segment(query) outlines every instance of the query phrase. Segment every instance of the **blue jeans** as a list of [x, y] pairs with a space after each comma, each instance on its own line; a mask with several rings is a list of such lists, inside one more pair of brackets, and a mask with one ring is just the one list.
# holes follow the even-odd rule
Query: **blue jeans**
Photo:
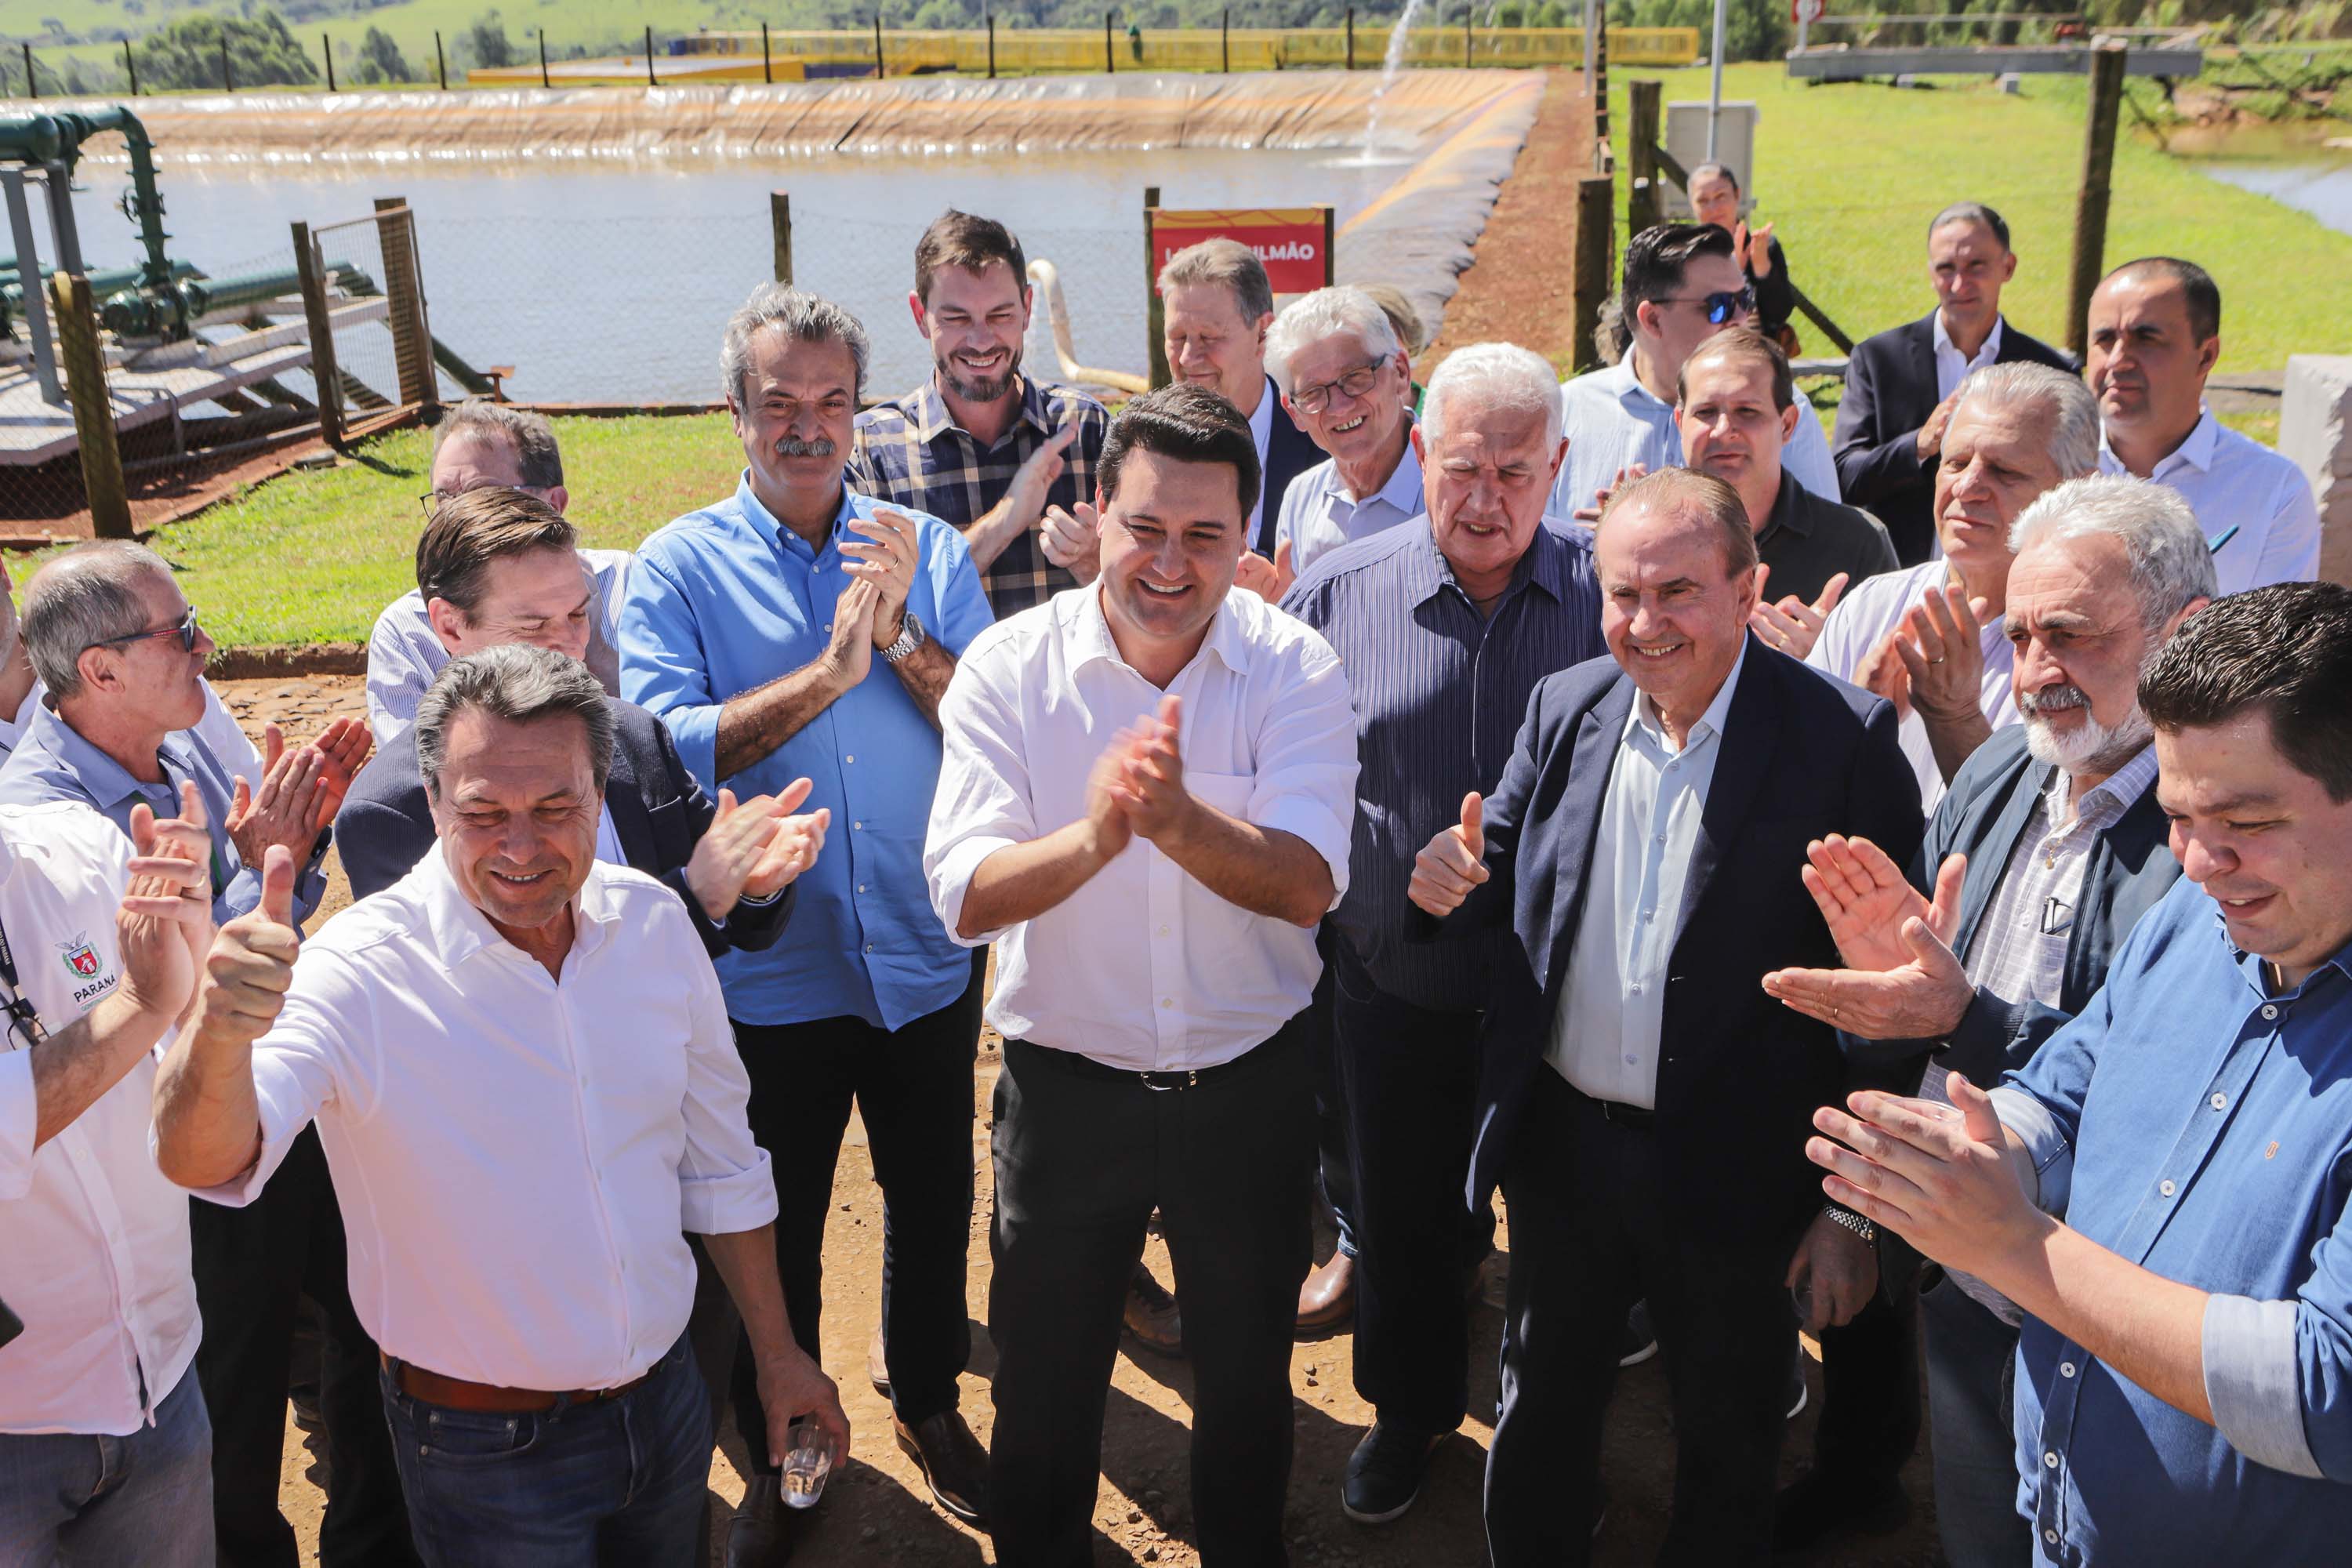
[[89, 1564], [103, 1568], [213, 1568], [215, 1559], [211, 1484], [212, 1429], [193, 1369], [154, 1410], [155, 1425], [122, 1436], [75, 1435], [0, 1435], [0, 1561], [14, 1568], [49, 1568], [60, 1564]]
[[698, 1517], [704, 1511], [713, 1435], [708, 1397], [687, 1337], [681, 1336], [641, 1385], [613, 1400], [564, 1405], [539, 1414], [495, 1415], [450, 1410], [403, 1394], [383, 1373], [384, 1399], [416, 1549], [430, 1568], [693, 1568]]
[[1948, 1277], [1920, 1298], [1925, 1331], [1937, 1521], [1941, 1543], [1950, 1568], [2009, 1568], [2032, 1561], [2034, 1543], [2032, 1524], [2018, 1510], [2019, 1478], [2012, 1421], [2014, 1365], [2020, 1332], [1961, 1291]]

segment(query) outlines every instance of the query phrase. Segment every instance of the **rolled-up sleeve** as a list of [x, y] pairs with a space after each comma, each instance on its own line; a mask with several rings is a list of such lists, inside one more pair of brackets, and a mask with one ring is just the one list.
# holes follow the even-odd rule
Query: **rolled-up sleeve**
[[1285, 831], [1305, 841], [1328, 865], [1334, 883], [1330, 908], [1336, 908], [1348, 890], [1359, 762], [1355, 723], [1344, 671], [1337, 656], [1320, 636], [1310, 632], [1297, 656], [1297, 670], [1281, 682], [1258, 729], [1258, 752], [1248, 809], [1249, 820], [1261, 829]]
[[977, 868], [993, 853], [1037, 837], [1026, 748], [1016, 699], [1019, 670], [1013, 666], [1013, 642], [1001, 634], [973, 643], [961, 661], [940, 706], [944, 753], [929, 820], [923, 863], [931, 904], [950, 940], [967, 948], [986, 945], [1003, 933], [996, 930], [966, 938], [959, 933], [963, 904]]
[[622, 697], [653, 712], [668, 729], [684, 763], [707, 790], [715, 793], [720, 782], [715, 773], [716, 736], [723, 703], [713, 697], [699, 625], [694, 605], [656, 541], [640, 556], [627, 576], [621, 616]]
[[2302, 1366], [2298, 1348], [2298, 1303], [2218, 1294], [2209, 1297], [2201, 1328], [2202, 1380], [2216, 1427], [2247, 1458], [2298, 1477], [2321, 1479], [2323, 1473], [2305, 1435]]
[[32, 1059], [29, 1050], [0, 1050], [0, 1202], [22, 1198], [30, 1191], [37, 1124], [37, 1100], [31, 1070]]
[[678, 972], [688, 977], [690, 1026], [687, 1049], [687, 1083], [682, 1109], [686, 1137], [679, 1170], [682, 1230], [697, 1235], [724, 1235], [753, 1230], [774, 1220], [780, 1211], [768, 1152], [756, 1144], [747, 1124], [748, 1077], [737, 1049], [717, 976], [680, 911], [675, 922], [683, 933], [671, 958]]
[[278, 1021], [253, 1047], [252, 1067], [261, 1133], [260, 1155], [242, 1175], [218, 1186], [193, 1189], [197, 1196], [226, 1207], [244, 1207], [257, 1200], [297, 1138], [324, 1107], [342, 1098], [363, 1103], [366, 1097], [352, 1068], [374, 1046], [373, 1018], [365, 985], [342, 956], [320, 948], [306, 948], [295, 963], [293, 981]]

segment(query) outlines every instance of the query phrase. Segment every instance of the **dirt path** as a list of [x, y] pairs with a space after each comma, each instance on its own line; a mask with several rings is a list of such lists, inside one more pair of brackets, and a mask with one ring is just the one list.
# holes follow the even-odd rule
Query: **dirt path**
[[1578, 182], [1591, 171], [1591, 116], [1580, 71], [1549, 71], [1538, 118], [1474, 249], [1438, 338], [1416, 369], [1423, 382], [1446, 353], [1467, 343], [1498, 340], [1520, 343], [1563, 363], [1570, 358], [1573, 331], [1572, 276]]

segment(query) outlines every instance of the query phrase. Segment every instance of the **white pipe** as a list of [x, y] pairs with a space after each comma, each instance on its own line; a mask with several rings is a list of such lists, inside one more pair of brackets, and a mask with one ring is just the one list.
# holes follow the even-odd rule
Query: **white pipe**
[[1028, 278], [1044, 294], [1051, 335], [1065, 381], [1101, 385], [1128, 393], [1141, 394], [1151, 390], [1147, 377], [1128, 373], [1081, 365], [1076, 359], [1067, 310], [1056, 267], [1048, 260], [1038, 257], [1028, 261]]

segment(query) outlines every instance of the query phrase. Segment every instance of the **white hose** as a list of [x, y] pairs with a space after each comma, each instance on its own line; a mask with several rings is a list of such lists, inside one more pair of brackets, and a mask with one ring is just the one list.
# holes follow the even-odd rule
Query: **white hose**
[[1031, 282], [1042, 290], [1045, 302], [1048, 323], [1064, 379], [1069, 382], [1101, 385], [1138, 395], [1151, 390], [1146, 376], [1080, 364], [1076, 358], [1067, 310], [1056, 267], [1045, 258], [1030, 259], [1027, 269]]

